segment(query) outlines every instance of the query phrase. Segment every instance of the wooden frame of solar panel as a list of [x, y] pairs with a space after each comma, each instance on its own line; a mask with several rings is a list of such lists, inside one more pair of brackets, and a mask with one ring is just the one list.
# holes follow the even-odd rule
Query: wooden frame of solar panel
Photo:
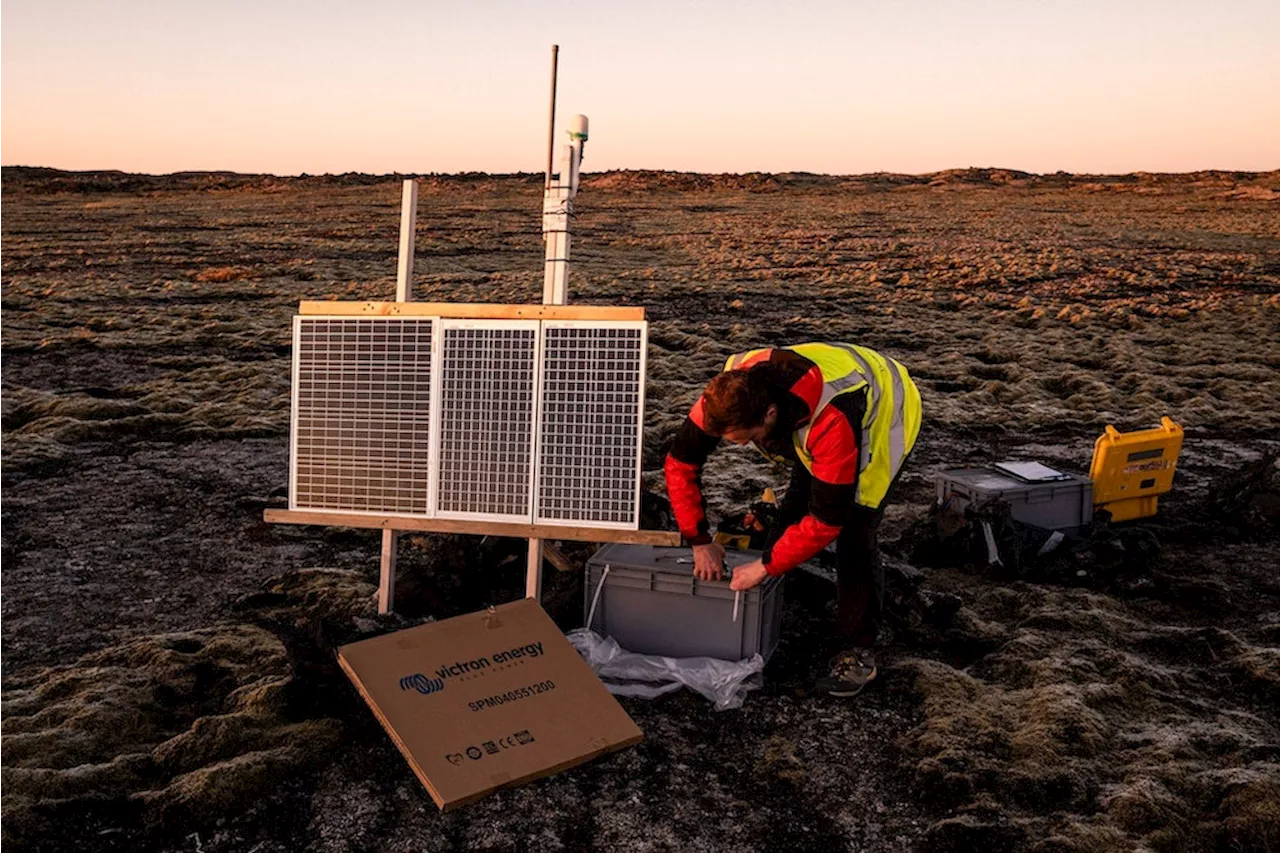
[[[278, 513], [274, 520], [297, 520], [312, 513], [380, 518], [392, 516], [550, 526], [577, 532], [590, 527], [622, 531], [638, 529], [647, 334], [645, 321], [588, 320], [592, 308], [554, 312], [575, 316], [575, 320], [524, 321], [440, 318], [419, 313], [433, 306], [419, 305], [400, 316], [386, 314], [373, 302], [357, 312], [349, 302], [332, 315], [310, 313], [295, 319], [294, 396], [291, 436], [289, 519]], [[486, 383], [505, 383], [510, 397], [512, 378], [477, 377], [445, 380], [450, 366], [446, 345], [451, 333], [490, 331], [489, 341], [514, 339], [501, 333], [531, 332], [527, 377], [530, 432], [525, 454], [528, 483], [527, 500], [522, 511], [495, 512], [476, 503], [446, 507], [448, 479], [459, 479], [447, 470], [449, 453], [458, 456], [462, 478], [472, 477], [477, 464], [484, 474], [506, 475], [506, 495], [521, 461], [509, 458], [522, 444], [508, 441], [488, 418], [461, 454], [446, 413], [454, 390], [459, 392], [464, 421], [485, 406]], [[340, 416], [335, 439], [331, 419], [325, 423], [323, 448], [337, 448], [337, 457], [364, 462], [363, 479], [325, 472], [325, 485], [338, 485], [339, 493], [315, 504], [299, 499], [312, 462], [298, 440], [317, 427], [304, 423], [309, 399], [314, 405], [318, 372], [340, 404], [355, 404], [349, 427]], [[336, 368], [331, 354], [320, 368], [306, 366], [307, 343], [316, 344], [320, 332], [342, 337]], [[577, 359], [560, 359], [563, 376], [549, 379], [543, 342], [555, 337], [574, 342], [568, 349]], [[396, 428], [391, 442], [386, 434], [393, 413], [396, 427], [419, 424], [424, 397], [428, 408], [425, 449], [420, 431], [413, 431], [408, 449]], [[573, 454], [572, 446], [584, 433], [562, 429], [569, 418], [597, 427], [586, 436], [597, 454]], [[549, 474], [542, 431], [549, 422], [557, 436], [555, 474]], [[372, 375], [375, 367], [407, 366], [416, 373], [405, 397], [405, 377], [390, 370], [391, 379]], [[468, 315], [477, 308], [508, 316], [531, 306], [469, 306]], [[410, 329], [410, 342], [431, 338], [425, 352], [397, 350]], [[555, 388], [557, 411], [548, 411], [542, 394], [550, 381], [566, 386]], [[397, 501], [406, 490], [412, 495], [411, 512], [387, 497], [391, 488]], [[425, 457], [427, 482], [406, 488], [402, 480], [420, 475]], [[497, 439], [500, 458], [488, 459], [482, 451]], [[376, 388], [394, 396], [376, 409]], [[562, 494], [539, 497], [539, 488], [557, 488]], [[386, 464], [389, 450], [395, 463], [408, 458], [408, 467]], [[363, 425], [358, 404], [371, 403]], [[615, 481], [600, 476], [601, 459]], [[318, 331], [307, 338], [305, 325], [315, 325]], [[610, 352], [609, 343], [622, 343], [621, 352]], [[391, 406], [409, 402], [411, 411]], [[489, 344], [487, 356], [501, 355]], [[594, 475], [595, 483], [575, 482]], [[625, 480], [625, 497], [617, 483]], [[311, 303], [313, 312], [326, 303]]]

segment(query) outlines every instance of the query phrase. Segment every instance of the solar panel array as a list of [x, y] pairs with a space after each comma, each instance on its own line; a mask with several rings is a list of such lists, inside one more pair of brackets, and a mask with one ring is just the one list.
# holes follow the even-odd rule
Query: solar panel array
[[302, 320], [295, 329], [295, 373], [293, 478], [293, 499], [298, 507], [354, 511], [424, 513], [428, 511], [428, 490], [433, 323], [430, 319], [367, 320], [366, 318]]
[[647, 325], [643, 322], [543, 321], [469, 321], [432, 318], [332, 317], [306, 316], [295, 321], [294, 419], [291, 491], [291, 508], [637, 528]]
[[639, 323], [620, 326], [545, 325], [544, 331], [537, 504], [538, 522], [569, 521], [612, 525], [628, 525], [636, 519], [639, 477], [639, 434], [642, 418], [645, 334]]

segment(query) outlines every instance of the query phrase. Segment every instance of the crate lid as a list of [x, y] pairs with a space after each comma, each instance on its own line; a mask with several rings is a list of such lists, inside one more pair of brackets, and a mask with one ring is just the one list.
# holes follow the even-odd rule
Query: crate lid
[[994, 467], [998, 470], [1025, 482], [1050, 482], [1067, 480], [1071, 479], [1071, 475], [1046, 466], [1036, 461], [1017, 461], [1009, 460], [995, 463]]
[[1067, 478], [1042, 482], [1027, 482], [1004, 472], [989, 467], [987, 468], [968, 468], [946, 469], [938, 472], [936, 476], [940, 484], [958, 484], [980, 492], [989, 494], [1004, 493], [1025, 493], [1067, 487], [1075, 487], [1090, 483], [1089, 478], [1070, 473]]
[[[611, 571], [624, 570], [662, 573], [689, 579], [696, 589], [707, 591], [718, 590], [733, 596], [729, 588], [732, 569], [761, 558], [762, 551], [726, 549], [725, 564], [727, 571], [718, 581], [695, 580], [692, 575], [693, 566], [691, 549], [687, 547], [664, 547], [618, 543], [612, 543], [600, 549], [588, 561], [588, 575], [609, 565]], [[783, 581], [783, 576], [769, 576], [758, 586], [746, 592], [744, 596], [767, 595]]]
[[[589, 561], [592, 565], [610, 564], [614, 566], [687, 575], [692, 574], [693, 562], [692, 550], [688, 547], [666, 547], [620, 543], [610, 543], [595, 553]], [[761, 557], [761, 551], [726, 549], [725, 566], [730, 569], [749, 563]]]

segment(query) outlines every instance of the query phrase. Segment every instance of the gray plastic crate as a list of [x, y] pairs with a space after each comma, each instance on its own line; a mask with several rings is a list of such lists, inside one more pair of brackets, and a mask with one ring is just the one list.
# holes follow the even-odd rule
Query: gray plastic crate
[[[699, 581], [692, 574], [691, 558], [690, 548], [671, 548], [615, 543], [604, 547], [587, 562], [584, 609], [584, 622], [588, 617], [605, 569], [609, 567], [590, 628], [600, 634], [613, 637], [626, 651], [679, 658], [703, 656], [735, 661], [760, 653], [767, 661], [779, 642], [782, 608], [782, 578], [771, 578], [741, 595], [737, 620], [733, 619], [735, 596], [726, 578], [719, 581]], [[760, 552], [730, 551], [726, 555], [726, 568], [742, 565], [758, 558]]]
[[937, 495], [940, 502], [953, 497], [959, 510], [970, 504], [993, 498], [1009, 503], [1010, 514], [1015, 520], [1047, 529], [1073, 532], [1092, 521], [1092, 480], [1074, 474], [1068, 479], [1045, 482], [1027, 482], [990, 468], [975, 469], [950, 469], [939, 472], [936, 479]]

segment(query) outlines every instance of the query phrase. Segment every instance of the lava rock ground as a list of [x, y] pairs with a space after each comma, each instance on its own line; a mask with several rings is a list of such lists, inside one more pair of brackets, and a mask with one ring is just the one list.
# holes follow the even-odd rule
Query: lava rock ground
[[[289, 319], [299, 298], [381, 299], [393, 292], [399, 180], [378, 177], [144, 176], [6, 169], [3, 176], [3, 443], [4, 841], [15, 849], [332, 851], [445, 849], [1270, 850], [1280, 845], [1280, 579], [1276, 562], [1280, 383], [1280, 174], [1038, 176], [1001, 170], [960, 170], [927, 176], [689, 175], [623, 172], [588, 177], [578, 205], [573, 300], [644, 305], [652, 322], [644, 470], [656, 489], [664, 444], [726, 354], [760, 344], [843, 338], [884, 350], [909, 365], [925, 397], [926, 427], [881, 541], [918, 601], [951, 602], [937, 625], [899, 615], [886, 647], [883, 684], [849, 704], [807, 695], [838, 643], [831, 630], [829, 581], [807, 574], [789, 580], [783, 644], [742, 712], [716, 713], [692, 694], [622, 702], [648, 735], [640, 746], [441, 815], [332, 662], [335, 644], [518, 597], [523, 587], [519, 542], [422, 536], [404, 545], [400, 616], [377, 618], [371, 603], [379, 541], [366, 531], [265, 526], [261, 509], [282, 504], [287, 471]], [[1102, 426], [1141, 427], [1168, 413], [1188, 428], [1176, 489], [1149, 527], [1163, 549], [1137, 576], [1119, 578], [1085, 554], [1070, 585], [906, 565], [927, 518], [934, 469], [1021, 454], [1080, 471]], [[538, 177], [424, 178], [415, 291], [420, 299], [528, 302], [539, 297]], [[786, 473], [730, 448], [716, 456], [705, 480], [713, 514], [734, 512]], [[546, 607], [568, 629], [579, 614], [581, 576], [549, 572]]]

